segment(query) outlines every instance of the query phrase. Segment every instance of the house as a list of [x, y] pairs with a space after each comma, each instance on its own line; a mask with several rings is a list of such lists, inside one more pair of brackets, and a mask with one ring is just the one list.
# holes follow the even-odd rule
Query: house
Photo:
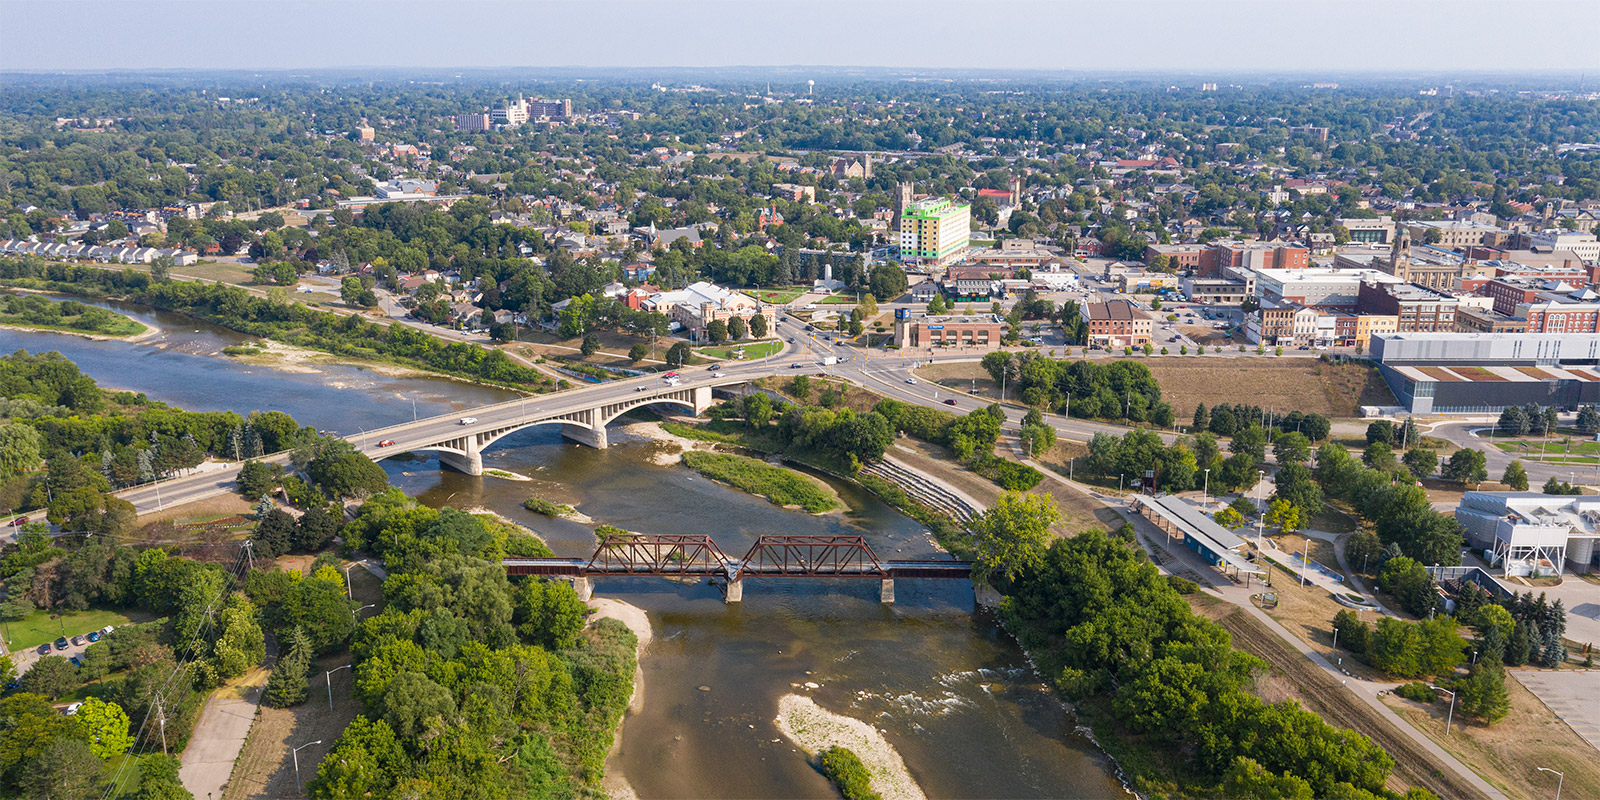
[[912, 300], [919, 303], [928, 303], [941, 293], [938, 283], [931, 279], [926, 279], [911, 287], [909, 291]]

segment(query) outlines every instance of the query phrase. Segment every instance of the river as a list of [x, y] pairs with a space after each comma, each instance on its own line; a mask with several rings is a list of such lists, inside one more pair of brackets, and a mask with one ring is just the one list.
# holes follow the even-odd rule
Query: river
[[[772, 724], [779, 696], [793, 692], [808, 694], [830, 710], [865, 720], [884, 732], [929, 797], [1127, 797], [1109, 764], [1029, 668], [1021, 651], [989, 611], [976, 610], [966, 581], [897, 580], [895, 605], [879, 604], [877, 581], [748, 579], [743, 604], [725, 605], [716, 586], [643, 578], [598, 580], [595, 591], [644, 608], [656, 634], [641, 663], [643, 710], [628, 717], [611, 768], [625, 775], [641, 797], [821, 798], [833, 790]], [[507, 437], [485, 454], [485, 466], [528, 475], [533, 483], [444, 472], [430, 455], [383, 462], [394, 484], [431, 506], [485, 507], [539, 531], [559, 555], [587, 556], [595, 545], [589, 526], [541, 517], [520, 508], [530, 493], [569, 503], [599, 522], [641, 532], [709, 534], [730, 555], [739, 556], [760, 533], [860, 534], [885, 558], [922, 558], [937, 553], [923, 527], [849, 483], [828, 479], [849, 509], [821, 517], [783, 509], [709, 481], [682, 466], [660, 466], [651, 459], [664, 445], [614, 434], [612, 447], [602, 452], [562, 441], [555, 427], [537, 427]], [[400, 422], [415, 412], [424, 416], [505, 399], [509, 392], [443, 380], [392, 377], [360, 366], [318, 365], [315, 375], [246, 365], [218, 355], [222, 347], [248, 340], [238, 334], [139, 306], [105, 304], [163, 331], [137, 344], [0, 329], [4, 352], [60, 350], [103, 385], [129, 389], [192, 410], [278, 409], [319, 428], [347, 431]]]

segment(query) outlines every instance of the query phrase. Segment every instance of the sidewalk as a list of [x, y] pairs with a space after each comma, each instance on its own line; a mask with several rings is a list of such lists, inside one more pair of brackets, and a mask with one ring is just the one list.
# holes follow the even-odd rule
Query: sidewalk
[[181, 757], [179, 778], [194, 797], [221, 797], [259, 709], [260, 697], [270, 672], [257, 666], [235, 683], [218, 689], [208, 698], [186, 748]]

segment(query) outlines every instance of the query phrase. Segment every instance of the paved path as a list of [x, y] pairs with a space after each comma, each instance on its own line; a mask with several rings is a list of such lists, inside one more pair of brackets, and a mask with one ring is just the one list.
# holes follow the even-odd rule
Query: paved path
[[1600, 751], [1600, 707], [1594, 703], [1594, 698], [1600, 697], [1600, 670], [1567, 671], [1543, 670], [1515, 670], [1510, 673], [1564, 721], [1581, 737]]
[[182, 755], [179, 776], [184, 786], [196, 797], [221, 797], [259, 709], [260, 697], [270, 671], [259, 666], [234, 684], [219, 688], [208, 698], [188, 744]]

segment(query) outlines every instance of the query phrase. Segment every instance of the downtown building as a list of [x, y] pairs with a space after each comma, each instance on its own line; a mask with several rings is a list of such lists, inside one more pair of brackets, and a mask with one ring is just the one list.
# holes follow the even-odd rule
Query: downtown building
[[967, 254], [970, 238], [970, 206], [953, 202], [944, 198], [928, 198], [906, 204], [899, 215], [899, 255], [902, 263], [936, 266], [944, 266], [960, 260]]

